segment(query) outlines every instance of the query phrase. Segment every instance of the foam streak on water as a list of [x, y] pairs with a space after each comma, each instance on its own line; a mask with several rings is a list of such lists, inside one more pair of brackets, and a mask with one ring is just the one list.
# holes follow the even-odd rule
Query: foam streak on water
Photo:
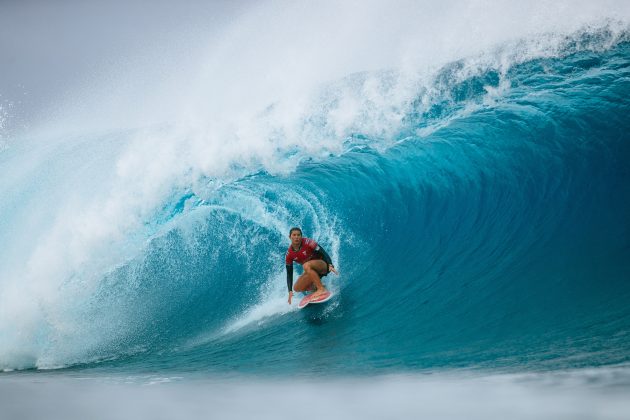
[[41, 377], [36, 381], [18, 376], [0, 381], [2, 414], [10, 418], [22, 418], [78, 419], [88, 417], [98, 419], [136, 419], [187, 418], [209, 416], [227, 419], [259, 418], [264, 419], [317, 418], [344, 419], [350, 418], [377, 419], [383, 418], [402, 419], [421, 417], [452, 419], [532, 419], [595, 419], [616, 420], [625, 418], [630, 407], [622, 387], [627, 387], [629, 378], [625, 367], [591, 371], [565, 372], [553, 374], [507, 375], [475, 375], [460, 373], [418, 376], [385, 376], [366, 380], [302, 381], [267, 381], [235, 379], [218, 381], [196, 380], [180, 383], [181, 377], [140, 376], [102, 378], [98, 380], [88, 377], [68, 379]]

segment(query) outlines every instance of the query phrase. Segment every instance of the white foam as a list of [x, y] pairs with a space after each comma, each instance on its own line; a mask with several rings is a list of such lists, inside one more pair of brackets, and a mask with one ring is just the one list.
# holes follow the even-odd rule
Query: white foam
[[[283, 129], [289, 138], [300, 134], [299, 120], [311, 113], [309, 96], [323, 84], [357, 72], [396, 68], [416, 75], [419, 69], [434, 69], [454, 60], [476, 55], [497, 45], [545, 33], [565, 34], [606, 18], [626, 20], [630, 17], [630, 7], [626, 1], [537, 1], [514, 3], [478, 0], [473, 2], [451, 1], [419, 4], [413, 1], [387, 2], [383, 1], [295, 3], [267, 2], [251, 8], [226, 25], [222, 33], [205, 43], [198, 42], [205, 37], [203, 31], [181, 33], [182, 44], [147, 46], [136, 52], [142, 59], [118, 60], [102, 74], [86, 78], [84, 89], [70, 93], [66, 103], [54, 117], [64, 123], [71, 117], [74, 127], [112, 126], [119, 128], [168, 121], [180, 122], [189, 129], [217, 131], [221, 138], [239, 131], [241, 140], [265, 131], [267, 124]], [[339, 133], [354, 114], [351, 109], [358, 107], [351, 98], [344, 97], [340, 108], [331, 115]], [[260, 126], [252, 121], [272, 104], [273, 121]], [[549, 49], [549, 41], [538, 44], [540, 50]], [[260, 135], [257, 142], [247, 142], [250, 147], [265, 140]]]
[[265, 299], [262, 303], [254, 305], [236, 320], [228, 324], [223, 330], [223, 334], [229, 334], [248, 326], [255, 325], [258, 327], [263, 327], [264, 321], [266, 319], [273, 316], [282, 315], [296, 310], [296, 306], [288, 304], [286, 293], [282, 297], [278, 297]]

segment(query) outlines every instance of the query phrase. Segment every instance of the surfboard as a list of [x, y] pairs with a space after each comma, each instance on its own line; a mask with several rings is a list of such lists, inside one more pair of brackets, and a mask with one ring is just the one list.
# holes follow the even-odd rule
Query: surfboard
[[310, 304], [321, 303], [325, 302], [331, 299], [334, 294], [328, 290], [320, 295], [314, 298], [312, 293], [307, 295], [299, 302], [298, 307], [299, 309], [303, 309], [305, 307]]

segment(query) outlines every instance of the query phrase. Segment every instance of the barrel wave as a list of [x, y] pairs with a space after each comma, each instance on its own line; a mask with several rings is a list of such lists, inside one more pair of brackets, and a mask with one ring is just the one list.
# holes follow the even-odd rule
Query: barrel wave
[[[3, 256], [0, 366], [5, 369], [78, 367], [109, 370], [142, 368], [272, 374], [356, 374], [420, 371], [448, 368], [484, 368], [523, 371], [624, 364], [630, 361], [630, 136], [630, 43], [627, 32], [606, 28], [575, 33], [544, 53], [514, 56], [524, 44], [510, 44], [484, 57], [465, 58], [438, 68], [429, 79], [414, 79], [395, 70], [356, 73], [324, 86], [310, 100], [310, 113], [299, 120], [299, 135], [307, 138], [308, 146], [286, 140], [292, 134], [269, 123], [265, 145], [247, 153], [239, 149], [211, 168], [203, 162], [179, 157], [183, 150], [199, 150], [194, 138], [170, 127], [81, 135], [42, 145], [37, 142], [12, 143], [0, 153], [0, 168], [12, 177], [2, 182], [0, 236], [10, 249]], [[283, 257], [289, 228], [296, 224], [328, 250], [341, 274], [325, 277], [336, 296], [329, 304], [300, 311], [287, 304]], [[258, 117], [256, 128], [266, 124], [283, 104], [272, 104]], [[157, 136], [170, 139], [154, 153], [145, 139]], [[345, 120], [339, 115], [349, 101], [360, 111]]]

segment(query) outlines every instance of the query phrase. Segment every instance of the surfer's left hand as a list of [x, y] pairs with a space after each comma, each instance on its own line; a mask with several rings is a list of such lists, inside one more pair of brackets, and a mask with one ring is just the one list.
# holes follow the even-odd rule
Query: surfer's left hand
[[332, 265], [333, 264], [329, 265], [329, 272], [333, 272], [334, 274], [338, 275], [338, 273], [334, 266]]

